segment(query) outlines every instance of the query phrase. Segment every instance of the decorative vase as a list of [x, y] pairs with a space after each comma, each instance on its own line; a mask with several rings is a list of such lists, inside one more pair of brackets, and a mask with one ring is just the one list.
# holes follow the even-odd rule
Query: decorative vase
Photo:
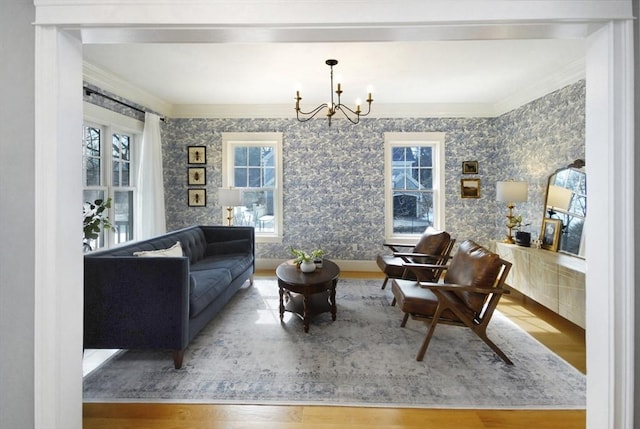
[[309, 260], [304, 260], [306, 261], [301, 262], [300, 267], [301, 271], [305, 273], [309, 273], [315, 271], [316, 267], [315, 263], [313, 261]]
[[516, 234], [515, 241], [517, 245], [526, 247], [530, 247], [531, 239], [531, 235], [529, 232], [517, 231]]
[[317, 269], [321, 269], [323, 266], [323, 258], [319, 257], [317, 258], [315, 258], [314, 261], [313, 261]]

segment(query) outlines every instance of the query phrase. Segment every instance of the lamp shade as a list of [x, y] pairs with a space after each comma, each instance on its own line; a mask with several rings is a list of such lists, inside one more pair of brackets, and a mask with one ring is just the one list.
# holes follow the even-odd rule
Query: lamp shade
[[555, 208], [566, 211], [569, 208], [573, 192], [571, 190], [555, 185], [550, 185], [548, 190], [547, 197], [547, 206]]
[[242, 195], [240, 189], [230, 188], [219, 188], [218, 193], [218, 200], [221, 206], [233, 207], [241, 205]]
[[496, 184], [496, 200], [503, 202], [526, 202], [528, 198], [528, 189], [527, 182], [521, 181], [498, 181]]

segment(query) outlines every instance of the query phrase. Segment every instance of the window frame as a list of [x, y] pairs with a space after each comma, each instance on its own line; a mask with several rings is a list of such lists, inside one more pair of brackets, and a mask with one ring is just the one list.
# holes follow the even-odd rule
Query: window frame
[[434, 205], [434, 228], [445, 231], [445, 132], [384, 132], [384, 209], [385, 241], [411, 245], [420, 237], [420, 233], [402, 234], [393, 232], [393, 185], [392, 181], [393, 165], [393, 147], [411, 147], [430, 146], [433, 151], [433, 185], [432, 189]]
[[[273, 146], [275, 157], [274, 161], [275, 167], [275, 184], [273, 190], [274, 194], [273, 199], [275, 219], [274, 220], [274, 232], [265, 232], [255, 231], [256, 242], [269, 243], [282, 243], [283, 239], [283, 221], [284, 217], [283, 192], [283, 133], [279, 132], [222, 132], [222, 187], [226, 188], [231, 187], [235, 187], [234, 164], [234, 148], [240, 146], [244, 147], [251, 146]], [[227, 214], [223, 207], [221, 217], [224, 225]], [[258, 189], [256, 188], [248, 188], [238, 187], [238, 189]]]
[[[135, 185], [138, 171], [139, 146], [144, 128], [144, 122], [109, 110], [90, 103], [83, 102], [83, 129], [88, 126], [100, 129], [102, 138], [101, 143], [101, 186], [86, 186], [83, 180], [82, 191], [89, 190], [104, 191], [106, 198], [112, 198], [112, 204], [107, 213], [111, 223], [115, 225], [115, 191], [127, 192], [133, 191], [132, 199], [133, 203], [133, 220], [132, 224], [133, 232], [132, 239], [125, 242], [137, 240], [136, 211], [137, 190]], [[113, 186], [113, 158], [112, 143], [114, 134], [124, 134], [130, 136], [130, 162], [130, 171], [129, 186]], [[104, 248], [108, 248], [118, 244], [116, 237], [116, 232], [109, 230], [104, 236]]]

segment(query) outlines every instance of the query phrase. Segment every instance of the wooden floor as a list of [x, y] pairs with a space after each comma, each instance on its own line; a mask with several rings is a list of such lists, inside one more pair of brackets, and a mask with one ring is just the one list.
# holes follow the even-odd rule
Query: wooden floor
[[[427, 428], [460, 429], [514, 429], [525, 428], [548, 429], [585, 429], [585, 410], [477, 410], [334, 407], [308, 406], [252, 406], [230, 405], [123, 403], [114, 404], [88, 403], [83, 405], [83, 428], [88, 429], [113, 429], [136, 428], [171, 429], [193, 428], [204, 429], [214, 428], [235, 429], [328, 429], [351, 428], [422, 429]], [[586, 359], [584, 330], [565, 320], [517, 293], [503, 297], [498, 309], [548, 347], [584, 373], [586, 369]], [[342, 278], [382, 278], [376, 273], [343, 273]], [[258, 275], [272, 275], [272, 273], [258, 273]]]

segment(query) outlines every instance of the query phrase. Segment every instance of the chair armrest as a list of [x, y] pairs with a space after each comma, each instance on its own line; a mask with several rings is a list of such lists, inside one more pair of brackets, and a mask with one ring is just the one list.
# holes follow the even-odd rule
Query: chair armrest
[[415, 246], [413, 245], [397, 243], [383, 243], [383, 246], [388, 248], [393, 252], [400, 252], [399, 248], [412, 248]]
[[393, 255], [397, 257], [428, 257], [440, 259], [438, 258], [446, 258], [451, 260], [452, 256], [446, 255], [440, 255], [424, 253], [408, 252], [394, 252]]
[[487, 295], [492, 294], [509, 294], [511, 291], [501, 288], [483, 288], [465, 285], [455, 284], [438, 283], [424, 282], [419, 282], [420, 287], [432, 290], [451, 291], [461, 291], [478, 293]]
[[449, 267], [449, 265], [435, 264], [412, 263], [411, 263], [404, 263], [403, 266], [410, 269], [414, 268], [415, 269], [434, 269], [447, 270]]

